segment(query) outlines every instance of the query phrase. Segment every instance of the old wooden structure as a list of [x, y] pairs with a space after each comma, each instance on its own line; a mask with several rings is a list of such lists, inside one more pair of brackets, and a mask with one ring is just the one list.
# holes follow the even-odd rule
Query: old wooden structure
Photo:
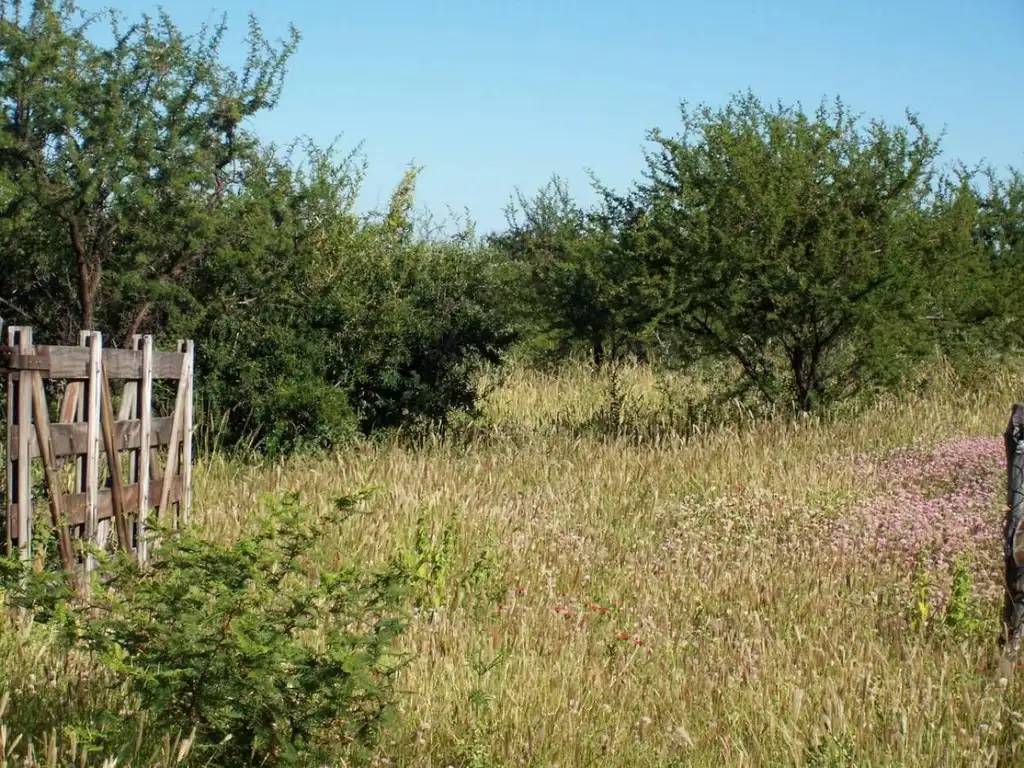
[[[117, 546], [130, 551], [143, 563], [148, 557], [147, 521], [156, 514], [163, 524], [177, 527], [189, 521], [191, 502], [194, 349], [192, 341], [180, 341], [175, 352], [156, 351], [151, 336], [135, 336], [132, 349], [103, 348], [100, 332], [81, 332], [79, 346], [35, 346], [31, 327], [6, 327], [6, 344], [0, 347], [0, 370], [6, 373], [7, 393], [6, 507], [5, 548], [41, 568], [41, 553], [34, 551], [33, 527], [46, 504], [48, 522], [56, 531], [62, 563], [80, 587], [89, 582], [77, 576], [95, 569], [95, 558], [75, 543], [90, 542], [101, 547]], [[176, 381], [176, 396], [169, 415], [154, 413], [154, 381]], [[60, 398], [52, 412], [46, 391]], [[39, 485], [45, 486], [45, 495], [37, 493]], [[115, 383], [118, 396], [115, 416]]]

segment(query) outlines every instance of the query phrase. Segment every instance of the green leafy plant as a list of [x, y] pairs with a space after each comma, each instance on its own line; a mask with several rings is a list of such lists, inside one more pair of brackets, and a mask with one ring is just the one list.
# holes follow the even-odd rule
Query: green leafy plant
[[946, 626], [955, 632], [969, 635], [981, 632], [987, 627], [987, 622], [983, 618], [973, 594], [973, 581], [969, 565], [969, 560], [964, 556], [959, 556], [954, 565], [951, 593], [949, 601], [946, 608], [945, 619]]
[[195, 729], [194, 754], [210, 764], [226, 766], [303, 764], [340, 755], [366, 755], [392, 715], [394, 679], [403, 662], [391, 646], [402, 630], [403, 577], [393, 571], [372, 571], [356, 566], [325, 567], [315, 556], [326, 527], [341, 523], [360, 497], [343, 497], [331, 514], [317, 515], [301, 505], [296, 494], [268, 499], [257, 531], [230, 543], [206, 540], [192, 529], [177, 537], [165, 535], [144, 571], [128, 558], [118, 557], [104, 564], [104, 583], [97, 583], [90, 605], [71, 621], [78, 644], [97, 653], [103, 664], [136, 696], [154, 729], [165, 732]]

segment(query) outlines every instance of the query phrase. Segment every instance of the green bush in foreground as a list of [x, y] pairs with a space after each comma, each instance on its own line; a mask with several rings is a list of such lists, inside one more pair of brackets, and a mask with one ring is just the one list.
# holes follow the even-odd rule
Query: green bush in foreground
[[[61, 588], [39, 589], [29, 574], [27, 589], [12, 589], [19, 571], [8, 560], [1, 571], [12, 599], [58, 619], [72, 649], [91, 651], [116, 683], [123, 684], [152, 733], [194, 733], [190, 754], [202, 764], [225, 766], [308, 764], [345, 756], [352, 760], [367, 756], [392, 713], [394, 675], [402, 665], [391, 644], [403, 629], [399, 608], [403, 578], [395, 572], [375, 572], [355, 566], [326, 567], [315, 561], [316, 548], [330, 526], [340, 524], [359, 498], [340, 498], [332, 515], [316, 515], [304, 508], [294, 494], [270, 500], [256, 532], [229, 543], [204, 540], [192, 529], [178, 537], [164, 536], [145, 571], [125, 556], [104, 563], [102, 585], [96, 585], [88, 606], [64, 601]], [[97, 748], [113, 753], [132, 729], [132, 716], [99, 723], [64, 724], [91, 732]]]

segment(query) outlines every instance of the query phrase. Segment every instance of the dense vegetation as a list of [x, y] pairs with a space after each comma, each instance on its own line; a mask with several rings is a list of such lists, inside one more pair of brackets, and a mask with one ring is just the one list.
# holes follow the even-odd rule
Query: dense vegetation
[[[277, 106], [299, 33], [272, 43], [251, 20], [246, 65], [235, 71], [219, 62], [224, 24], [186, 35], [167, 14], [128, 22], [113, 12], [84, 17], [70, 0], [0, 0], [0, 316], [46, 343], [76, 343], [80, 329], [96, 328], [115, 346], [150, 332], [163, 344], [194, 338], [204, 445], [196, 475], [199, 528], [164, 537], [150, 568], [100, 553], [100, 578], [86, 603], [56, 574], [0, 560], [0, 768], [110, 758], [127, 765], [556, 764], [935, 764], [953, 748], [976, 763], [1021, 760], [1020, 686], [1002, 677], [989, 653], [997, 614], [999, 441], [952, 439], [993, 433], [1020, 376], [981, 381], [965, 398], [969, 373], [1006, 370], [1023, 345], [1019, 275], [1024, 267], [1024, 176], [1011, 169], [971, 168], [942, 158], [939, 142], [911, 112], [900, 125], [861, 119], [839, 100], [810, 111], [737, 93], [721, 107], [682, 105], [676, 130], [652, 130], [644, 176], [624, 191], [595, 183], [598, 203], [582, 207], [558, 177], [533, 195], [514, 193], [503, 232], [445, 231], [414, 208], [417, 168], [399, 180], [386, 211], [356, 213], [363, 168], [357, 157], [299, 139], [285, 148], [264, 143], [245, 121]], [[279, 460], [272, 467], [234, 463], [242, 454]], [[770, 416], [754, 434], [738, 432], [751, 416]], [[918, 438], [932, 449], [887, 453]], [[401, 433], [430, 441], [366, 440]], [[377, 497], [353, 491], [384, 481]]]
[[506, 231], [478, 238], [470, 226], [451, 235], [434, 231], [413, 213], [415, 169], [399, 182], [387, 212], [356, 215], [361, 168], [354, 158], [303, 141], [286, 148], [267, 146], [247, 129], [245, 119], [276, 106], [299, 34], [273, 45], [252, 21], [246, 65], [236, 72], [218, 62], [224, 25], [188, 37], [166, 16], [129, 23], [111, 15], [112, 44], [94, 42], [102, 16], [81, 22], [72, 2], [5, 3], [0, 26], [0, 265], [0, 305], [8, 322], [31, 324], [44, 342], [72, 342], [81, 328], [97, 328], [118, 345], [140, 332], [196, 339], [206, 425], [217, 428], [222, 446], [254, 445], [273, 453], [336, 445], [359, 433], [417, 425], [445, 426], [455, 412], [473, 410], [480, 367], [499, 363], [515, 345], [556, 359], [585, 348], [598, 365], [636, 354], [676, 369], [720, 357], [736, 361], [744, 374], [732, 384], [775, 406], [808, 410], [898, 383], [915, 364], [933, 355], [986, 355], [1019, 340], [1017, 304], [1008, 288], [1021, 263], [1021, 177], [940, 169], [938, 141], [911, 115], [904, 126], [860, 121], [840, 102], [812, 113], [739, 94], [721, 108], [683, 108], [678, 136], [654, 130], [646, 178], [623, 193], [601, 188], [601, 204], [584, 211], [557, 179], [534, 197], [517, 196]]

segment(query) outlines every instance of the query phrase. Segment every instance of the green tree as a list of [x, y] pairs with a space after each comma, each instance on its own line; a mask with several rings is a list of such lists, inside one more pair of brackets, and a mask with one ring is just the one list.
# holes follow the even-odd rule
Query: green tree
[[[217, 58], [226, 22], [185, 36], [165, 13], [129, 25], [114, 11], [86, 16], [72, 0], [40, 0], [29, 5], [16, 0], [0, 0], [0, 243], [2, 271], [15, 277], [0, 284], [0, 302], [13, 314], [59, 340], [72, 340], [79, 328], [98, 329], [125, 339], [147, 327], [155, 309], [178, 300], [180, 281], [216, 248], [229, 224], [220, 218], [223, 200], [243, 184], [247, 158], [258, 143], [241, 125], [245, 119], [276, 105], [287, 61], [297, 43], [297, 32], [279, 46], [268, 43], [255, 20], [250, 20], [247, 63], [238, 72], [225, 67]], [[102, 46], [93, 40], [95, 28], [105, 18], [112, 43]]]
[[681, 107], [683, 131], [673, 138], [653, 130], [654, 151], [647, 155], [647, 180], [633, 190], [634, 205], [646, 212], [635, 232], [634, 248], [661, 280], [660, 323], [695, 353], [730, 357], [741, 364], [747, 381], [771, 402], [790, 402], [803, 411], [902, 372], [900, 362], [920, 352], [915, 336], [926, 285], [920, 254], [913, 248], [923, 200], [928, 196], [937, 144], [912, 115], [904, 128], [873, 121], [863, 127], [838, 100], [830, 110], [823, 103], [812, 117], [797, 107], [766, 107], [751, 94], [735, 96], [723, 109]]
[[587, 211], [576, 203], [563, 180], [555, 177], [530, 200], [519, 192], [506, 210], [508, 230], [490, 237], [491, 244], [500, 250], [514, 267], [513, 274], [521, 287], [516, 302], [521, 321], [535, 335], [552, 336], [563, 346], [586, 345], [596, 366], [629, 350], [638, 351], [645, 306], [635, 300], [642, 278], [637, 269], [639, 265], [623, 246], [618, 220], [607, 207]]

